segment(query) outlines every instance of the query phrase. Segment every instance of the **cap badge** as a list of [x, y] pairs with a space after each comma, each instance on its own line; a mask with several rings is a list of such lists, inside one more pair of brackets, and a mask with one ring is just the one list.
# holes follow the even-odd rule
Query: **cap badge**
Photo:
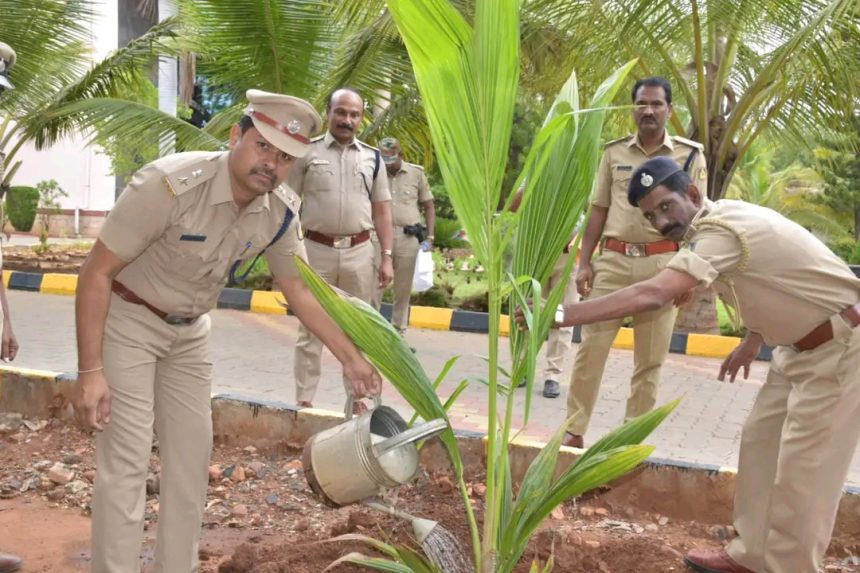
[[651, 186], [653, 182], [653, 178], [650, 174], [646, 173], [642, 173], [641, 177], [640, 182], [643, 186], [647, 187]]
[[298, 120], [292, 119], [286, 126], [287, 130], [290, 134], [294, 134], [298, 133], [301, 128], [301, 124]]

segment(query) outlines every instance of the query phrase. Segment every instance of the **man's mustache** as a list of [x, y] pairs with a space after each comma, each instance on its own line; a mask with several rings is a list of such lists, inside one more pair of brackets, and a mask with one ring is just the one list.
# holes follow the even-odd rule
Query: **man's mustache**
[[252, 168], [250, 172], [251, 175], [255, 175], [258, 174], [263, 175], [270, 179], [273, 185], [276, 180], [275, 174], [267, 170], [263, 169], [256, 168]]
[[664, 236], [668, 236], [676, 229], [681, 229], [683, 225], [677, 224], [672, 224], [666, 226], [660, 230], [660, 233]]
[[342, 129], [347, 129], [351, 131], [354, 129], [353, 125], [349, 123], [339, 123], [335, 125], [337, 126], [335, 127]]

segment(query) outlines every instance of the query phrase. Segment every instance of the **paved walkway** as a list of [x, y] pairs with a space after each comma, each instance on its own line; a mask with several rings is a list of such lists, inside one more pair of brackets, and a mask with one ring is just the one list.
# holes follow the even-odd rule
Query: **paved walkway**
[[[665, 366], [659, 399], [661, 403], [684, 395], [682, 406], [647, 440], [658, 448], [654, 456], [682, 461], [735, 467], [742, 424], [766, 375], [767, 363], [755, 362], [748, 381], [732, 384], [715, 381], [720, 361], [699, 357], [670, 354]], [[212, 351], [215, 376], [213, 393], [229, 393], [294, 403], [292, 364], [298, 321], [293, 317], [217, 309], [213, 314]], [[8, 290], [13, 323], [22, 349], [14, 366], [70, 372], [76, 369], [73, 297]], [[448, 358], [458, 353], [463, 355], [442, 386], [440, 392], [447, 396], [465, 376], [486, 377], [486, 364], [475, 355], [486, 354], [487, 335], [412, 329], [406, 333], [407, 340], [415, 349], [432, 380]], [[632, 364], [632, 352], [622, 350], [611, 351], [602, 390], [586, 439], [587, 444], [622, 422]], [[548, 437], [565, 419], [565, 391], [559, 399], [551, 400], [539, 396], [543, 381], [536, 385], [531, 416], [523, 434], [540, 439]], [[486, 430], [486, 387], [475, 382], [460, 398], [450, 412], [455, 428]], [[338, 362], [326, 350], [323, 360], [323, 375], [315, 406], [342, 411], [343, 391]], [[384, 393], [384, 400], [405, 414], [411, 413], [408, 406], [390, 386]], [[860, 456], [856, 452], [847, 483], [860, 487]], [[520, 389], [516, 400], [521, 413], [525, 393]], [[507, 360], [507, 346], [503, 342], [502, 349]]]

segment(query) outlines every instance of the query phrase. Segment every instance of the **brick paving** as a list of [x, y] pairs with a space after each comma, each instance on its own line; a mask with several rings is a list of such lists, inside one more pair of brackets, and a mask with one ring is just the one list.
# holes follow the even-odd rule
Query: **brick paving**
[[[663, 381], [658, 398], [661, 403], [683, 395], [683, 404], [647, 441], [657, 447], [655, 457], [735, 468], [742, 425], [765, 378], [768, 363], [754, 363], [749, 380], [732, 384], [716, 381], [720, 360], [670, 354], [663, 371]], [[292, 372], [293, 351], [298, 321], [292, 317], [226, 310], [213, 311], [212, 355], [214, 370], [213, 394], [226, 393], [294, 404]], [[14, 366], [67, 372], [76, 370], [73, 297], [11, 291], [7, 292], [13, 321], [22, 349]], [[405, 336], [433, 380], [448, 358], [456, 354], [463, 355], [439, 389], [445, 397], [466, 377], [486, 377], [486, 363], [477, 356], [487, 352], [487, 335], [480, 334], [410, 329]], [[632, 365], [632, 352], [623, 350], [611, 351], [602, 390], [586, 439], [587, 444], [622, 422]], [[530, 419], [521, 435], [542, 440], [552, 434], [565, 419], [566, 383], [572, 361], [572, 355], [562, 382], [562, 397], [552, 400], [541, 397], [542, 379], [535, 386]], [[486, 386], [474, 381], [450, 411], [456, 428], [480, 431], [487, 428]], [[322, 379], [315, 403], [317, 407], [341, 411], [344, 397], [338, 362], [326, 351], [323, 355]], [[384, 401], [408, 416], [410, 408], [390, 386], [384, 390]], [[860, 487], [860, 456], [856, 451], [847, 483]], [[516, 412], [523, 412], [525, 389], [516, 390]], [[508, 358], [506, 339], [501, 344], [504, 362]]]

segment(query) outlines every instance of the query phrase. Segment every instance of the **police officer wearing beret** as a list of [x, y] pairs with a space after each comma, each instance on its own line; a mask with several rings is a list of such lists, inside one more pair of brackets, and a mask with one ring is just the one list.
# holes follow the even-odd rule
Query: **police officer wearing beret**
[[76, 302], [79, 371], [73, 401], [78, 419], [85, 427], [99, 430], [96, 440], [97, 475], [93, 499], [92, 570], [97, 573], [130, 573], [139, 571], [139, 555], [145, 505], [145, 485], [154, 428], [158, 432], [162, 468], [159, 523], [154, 565], [157, 571], [187, 572], [196, 570], [200, 524], [204, 511], [212, 436], [210, 400], [212, 372], [208, 346], [210, 326], [209, 310], [216, 306], [219, 292], [242, 263], [264, 253], [275, 281], [299, 319], [327, 345], [343, 365], [356, 396], [378, 393], [382, 382], [378, 374], [318, 304], [298, 274], [293, 256], [306, 257], [298, 220], [299, 199], [283, 182], [296, 159], [308, 152], [310, 135], [321, 127], [321, 118], [308, 102], [288, 96], [249, 89], [247, 114], [231, 129], [229, 151], [179, 153], [159, 159], [138, 171], [111, 211], [80, 274]]
[[[337, 89], [330, 96], [326, 107], [328, 129], [325, 135], [314, 139], [307, 154], [299, 160], [289, 174], [287, 184], [303, 198], [302, 220], [309, 262], [315, 271], [330, 284], [368, 303], [373, 300], [376, 289], [388, 286], [393, 276], [393, 268], [391, 200], [386, 173], [378, 150], [357, 139], [355, 135], [364, 118], [364, 99], [351, 88]], [[311, 407], [320, 379], [322, 344], [309, 330], [301, 326], [295, 351], [294, 372], [298, 405]], [[375, 273], [374, 248], [371, 239], [374, 231], [378, 238], [382, 256]], [[345, 388], [348, 394], [351, 388], [346, 383]]]
[[[0, 280], [0, 324], [2, 324], [2, 348], [0, 348], [0, 357], [5, 361], [13, 360], [18, 350], [18, 343], [13, 331], [9, 317], [8, 306], [4, 287]], [[8, 75], [16, 60], [16, 52], [7, 44], [0, 41], [0, 93], [7, 89], [14, 89], [14, 85], [9, 81]], [[11, 573], [20, 569], [23, 563], [21, 559], [15, 555], [0, 553], [0, 573]], [[4, 179], [5, 155], [0, 151], [0, 183]], [[2, 269], [2, 254], [0, 250], [0, 269]]]
[[[433, 197], [423, 167], [404, 161], [400, 141], [391, 137], [386, 137], [380, 143], [381, 155], [386, 167], [392, 199], [392, 213], [394, 224], [393, 264], [394, 270], [394, 297], [392, 315], [392, 324], [402, 334], [406, 330], [409, 314], [409, 303], [412, 290], [413, 279], [419, 248], [429, 250], [434, 239], [435, 215]], [[427, 227], [422, 226], [419, 211], [419, 205], [422, 209]]]
[[[700, 144], [677, 136], [669, 136], [664, 126], [672, 113], [672, 92], [669, 82], [660, 76], [637, 80], [632, 90], [633, 116], [638, 133], [607, 144], [598, 171], [590, 216], [581, 242], [580, 261], [576, 276], [576, 286], [582, 296], [598, 297], [653, 276], [661, 270], [679, 248], [675, 241], [661, 237], [636, 210], [627, 203], [627, 188], [634, 170], [645, 161], [654, 156], [668, 156], [685, 165], [703, 190], [706, 179], [706, 164]], [[583, 438], [597, 400], [605, 366], [611, 347], [624, 317], [583, 327], [570, 382], [567, 410], [573, 421], [564, 439], [564, 445], [583, 448]], [[634, 343], [634, 371], [624, 419], [632, 418], [654, 408], [662, 365], [668, 353], [675, 317], [673, 304], [633, 315]], [[592, 255], [599, 244], [601, 254], [592, 262]]]
[[829, 543], [843, 487], [860, 433], [860, 281], [847, 266], [811, 233], [772, 210], [739, 201], [709, 201], [679, 164], [665, 156], [647, 161], [631, 174], [628, 199], [663, 237], [687, 245], [654, 277], [607, 295], [565, 307], [563, 325], [589, 324], [661, 308], [696, 285], [711, 286], [750, 332], [722, 364], [717, 379], [733, 381], [742, 368], [745, 379], [764, 342], [775, 347], [768, 375], [742, 431], [734, 505], [734, 525], [739, 535], [722, 551], [692, 550], [685, 558], [689, 567], [703, 573], [816, 573]]

